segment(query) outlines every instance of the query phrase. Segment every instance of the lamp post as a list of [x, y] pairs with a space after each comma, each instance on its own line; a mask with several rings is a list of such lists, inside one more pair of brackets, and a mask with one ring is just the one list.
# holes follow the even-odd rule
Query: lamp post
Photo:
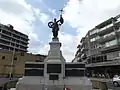
[[14, 62], [14, 58], [15, 52], [16, 43], [15, 41], [14, 50], [13, 48], [12, 58], [11, 62], [10, 67], [9, 79], [13, 78], [12, 77], [13, 67]]

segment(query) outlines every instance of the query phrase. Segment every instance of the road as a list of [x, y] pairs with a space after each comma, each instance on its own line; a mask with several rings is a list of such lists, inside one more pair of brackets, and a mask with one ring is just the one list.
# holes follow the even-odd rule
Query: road
[[107, 82], [108, 89], [116, 90], [120, 90], [120, 87], [114, 87], [111, 81]]

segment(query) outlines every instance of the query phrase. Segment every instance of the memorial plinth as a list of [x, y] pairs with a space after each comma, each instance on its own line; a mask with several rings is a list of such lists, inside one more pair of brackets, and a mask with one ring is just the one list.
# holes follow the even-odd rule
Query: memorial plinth
[[58, 38], [52, 38], [52, 40], [49, 44], [50, 46], [50, 50], [48, 51], [48, 55], [44, 62], [45, 62], [44, 76], [45, 78], [45, 85], [48, 89], [49, 87], [49, 90], [63, 90], [64, 86], [64, 80], [65, 74], [64, 76], [65, 71], [64, 73], [65, 69], [65, 60], [60, 49], [61, 47], [61, 43], [60, 43]]
[[50, 50], [49, 50], [47, 58], [46, 57], [45, 62], [55, 62], [53, 63], [57, 62], [61, 62], [59, 63], [63, 62], [64, 64], [65, 60], [60, 49], [62, 44], [60, 43], [58, 38], [52, 38], [52, 40], [49, 44], [50, 46]]

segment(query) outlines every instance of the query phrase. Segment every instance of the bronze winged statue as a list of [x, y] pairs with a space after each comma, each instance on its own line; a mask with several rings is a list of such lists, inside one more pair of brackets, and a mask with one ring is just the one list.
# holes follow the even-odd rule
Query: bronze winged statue
[[58, 19], [57, 21], [55, 17], [53, 23], [51, 20], [48, 24], [49, 28], [52, 28], [53, 36], [53, 38], [57, 38], [59, 29], [59, 25], [60, 26], [64, 23], [64, 19], [63, 18], [61, 13], [60, 17], [59, 21]]

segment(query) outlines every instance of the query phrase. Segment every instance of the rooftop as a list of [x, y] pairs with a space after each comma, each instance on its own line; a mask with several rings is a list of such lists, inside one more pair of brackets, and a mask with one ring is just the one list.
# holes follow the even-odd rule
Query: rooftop
[[96, 28], [98, 28], [99, 29], [104, 27], [112, 23], [112, 20], [116, 22], [117, 20], [116, 19], [112, 17], [112, 18], [109, 19], [103, 22], [96, 26]]

